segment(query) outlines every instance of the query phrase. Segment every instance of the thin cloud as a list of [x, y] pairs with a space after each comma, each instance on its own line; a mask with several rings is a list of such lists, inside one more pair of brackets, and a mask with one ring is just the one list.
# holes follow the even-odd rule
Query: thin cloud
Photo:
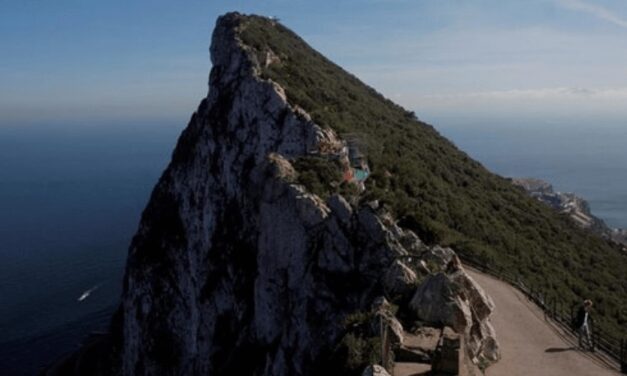
[[556, 0], [557, 4], [565, 8], [578, 11], [584, 12], [594, 16], [598, 18], [612, 23], [623, 28], [627, 28], [627, 19], [621, 17], [611, 10], [599, 5], [589, 3], [582, 0]]
[[549, 87], [545, 88], [501, 90], [472, 92], [415, 95], [411, 93], [402, 93], [396, 100], [405, 107], [414, 109], [422, 119], [460, 116], [466, 119], [486, 117], [507, 119], [540, 118], [562, 119], [569, 118], [579, 121], [583, 119], [601, 121], [624, 119], [627, 114], [624, 104], [627, 99], [627, 87], [605, 88], [563, 87]]
[[579, 87], [557, 87], [555, 88], [523, 89], [502, 90], [478, 92], [473, 92], [449, 94], [432, 94], [422, 95], [421, 98], [440, 99], [534, 99], [557, 98], [580, 98], [584, 97], [609, 98], [627, 98], [627, 88], [594, 89]]

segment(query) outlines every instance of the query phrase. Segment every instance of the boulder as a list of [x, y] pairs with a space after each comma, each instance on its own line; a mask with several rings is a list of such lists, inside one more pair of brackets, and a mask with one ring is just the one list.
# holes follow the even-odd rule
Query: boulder
[[456, 332], [462, 334], [466, 353], [471, 361], [476, 365], [480, 362], [489, 364], [498, 360], [500, 356], [498, 345], [494, 331], [489, 319], [490, 315], [494, 309], [494, 304], [492, 300], [474, 280], [460, 268], [452, 273], [439, 273], [427, 277], [417, 289], [410, 302], [410, 308], [419, 319], [433, 324], [450, 327]]
[[464, 294], [463, 297], [467, 300], [469, 305], [473, 308], [473, 312], [477, 317], [479, 321], [486, 319], [492, 312], [495, 306], [493, 301], [490, 296], [486, 294], [479, 284], [471, 277], [462, 270], [455, 273], [449, 274], [449, 278], [460, 290]]
[[417, 276], [415, 272], [399, 260], [395, 260], [385, 273], [383, 283], [384, 288], [387, 295], [392, 297], [397, 296], [405, 296], [411, 293], [416, 286]]
[[409, 304], [412, 310], [420, 320], [438, 325], [449, 326], [459, 332], [463, 332], [469, 327], [472, 322], [472, 316], [470, 308], [458, 294], [457, 287], [445, 273], [438, 273], [433, 275], [428, 276], [417, 289]]
[[472, 310], [472, 322], [471, 327], [466, 329], [465, 341], [469, 357], [475, 364], [484, 363], [490, 364], [496, 362], [500, 357], [500, 353], [494, 329], [489, 321], [489, 317], [494, 310], [495, 306], [493, 301], [473, 279], [463, 271], [459, 271], [449, 275], [451, 279], [460, 289], [464, 296], [466, 303]]
[[430, 248], [426, 251], [422, 253], [421, 258], [423, 260], [430, 266], [432, 265], [436, 267], [438, 271], [443, 271], [451, 260], [456, 254], [451, 248], [447, 248], [436, 245]]
[[500, 359], [500, 352], [498, 342], [497, 343], [495, 332], [489, 320], [485, 320], [480, 322], [474, 322], [469, 335], [466, 338], [467, 352], [474, 364], [492, 364]]
[[379, 297], [372, 303], [372, 309], [375, 314], [375, 319], [372, 324], [374, 333], [380, 332], [382, 324], [386, 325], [388, 331], [387, 333], [390, 337], [392, 345], [396, 347], [401, 346], [404, 341], [404, 330], [402, 325], [395, 316], [393, 312], [390, 303], [383, 297]]

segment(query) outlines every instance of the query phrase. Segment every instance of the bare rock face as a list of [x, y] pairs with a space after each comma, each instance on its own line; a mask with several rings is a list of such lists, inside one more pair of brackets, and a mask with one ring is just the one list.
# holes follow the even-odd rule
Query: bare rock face
[[476, 365], [480, 362], [489, 364], [499, 360], [499, 352], [494, 330], [489, 320], [491, 314], [494, 309], [494, 304], [492, 300], [471, 277], [466, 274], [461, 268], [452, 273], [439, 273], [429, 276], [417, 289], [410, 303], [411, 308], [421, 320], [438, 325], [450, 327], [458, 333], [463, 335], [466, 353]]
[[417, 278], [416, 272], [403, 263], [402, 261], [396, 260], [388, 269], [385, 274], [383, 283], [387, 296], [403, 296], [411, 293], [416, 286]]
[[[296, 173], [290, 161], [317, 151], [319, 146], [339, 143], [339, 138], [331, 130], [320, 128], [303, 110], [290, 107], [281, 86], [258, 77], [259, 65], [239, 40], [236, 33], [241, 16], [232, 14], [219, 18], [211, 46], [213, 66], [210, 78], [210, 90], [180, 138], [171, 162], [154, 190], [130, 249], [124, 285], [120, 330], [114, 334], [119, 344], [120, 373], [127, 375], [177, 374], [246, 375], [301, 375], [314, 374], [321, 358], [342, 334], [343, 317], [353, 312], [368, 310], [369, 302], [383, 293], [382, 272], [388, 270], [397, 256], [407, 254], [399, 236], [403, 231], [390, 224], [372, 207], [352, 207], [339, 195], [325, 201], [293, 182]], [[399, 273], [391, 273], [392, 288], [402, 289], [413, 280], [411, 271], [399, 265]]]

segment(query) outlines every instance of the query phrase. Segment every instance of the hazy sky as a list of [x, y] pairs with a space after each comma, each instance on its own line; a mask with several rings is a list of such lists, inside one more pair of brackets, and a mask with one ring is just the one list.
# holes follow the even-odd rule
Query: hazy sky
[[210, 35], [217, 16], [231, 10], [279, 17], [282, 22], [305, 38], [311, 45], [392, 99], [417, 112], [420, 118], [433, 122], [474, 122], [487, 120], [502, 123], [538, 120], [548, 123], [578, 122], [594, 125], [598, 122], [620, 123], [627, 118], [627, 0], [344, 0], [256, 0], [176, 1], [0, 0], [0, 125], [57, 122], [156, 120], [185, 122], [207, 90], [207, 79], [210, 66], [208, 51]]

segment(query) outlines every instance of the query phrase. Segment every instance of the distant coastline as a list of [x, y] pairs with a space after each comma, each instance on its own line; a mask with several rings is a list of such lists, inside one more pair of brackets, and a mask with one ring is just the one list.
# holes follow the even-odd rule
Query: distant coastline
[[627, 150], [624, 146], [624, 141], [627, 137], [627, 128], [613, 123], [598, 124], [592, 129], [578, 123], [566, 122], [548, 125], [536, 122], [522, 120], [505, 124], [492, 122], [488, 120], [481, 123], [463, 123], [437, 119], [433, 123], [438, 124], [438, 130], [463, 150], [490, 170], [504, 177], [533, 177], [549, 182], [558, 192], [573, 192], [587, 202], [594, 216], [603, 220], [608, 227], [627, 229]]
[[555, 191], [551, 184], [543, 180], [535, 178], [510, 178], [513, 184], [522, 188], [531, 196], [546, 204], [561, 213], [567, 214], [578, 226], [598, 234], [604, 238], [619, 244], [623, 245], [623, 250], [627, 251], [627, 229], [615, 228], [608, 226], [603, 220], [592, 214], [589, 203], [583, 198], [572, 193]]

